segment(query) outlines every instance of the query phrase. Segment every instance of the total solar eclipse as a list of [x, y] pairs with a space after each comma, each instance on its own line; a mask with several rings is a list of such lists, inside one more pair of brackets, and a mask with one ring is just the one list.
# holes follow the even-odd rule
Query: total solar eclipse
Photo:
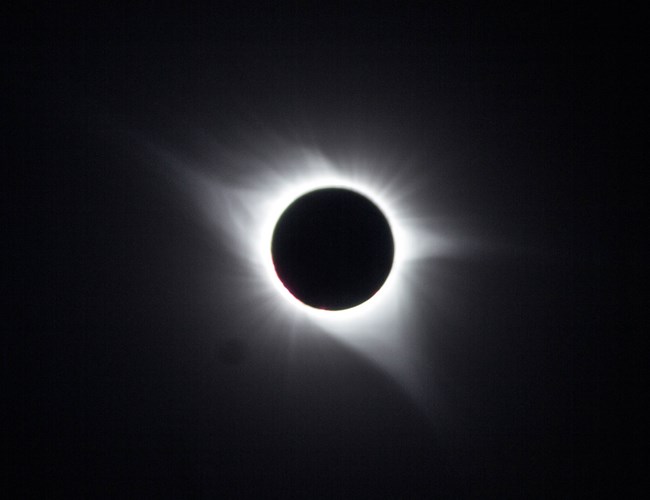
[[277, 221], [272, 237], [271, 250], [274, 268], [281, 283], [299, 301], [314, 308], [334, 311], [348, 309], [364, 303], [379, 291], [390, 273], [394, 256], [394, 240], [388, 220], [377, 206], [369, 199], [357, 192], [342, 188], [325, 188], [309, 192], [299, 197], [288, 206]]

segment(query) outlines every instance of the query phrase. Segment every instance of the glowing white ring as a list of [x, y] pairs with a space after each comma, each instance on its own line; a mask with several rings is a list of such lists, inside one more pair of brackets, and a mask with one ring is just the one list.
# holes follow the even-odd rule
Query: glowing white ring
[[[269, 216], [265, 223], [262, 241], [267, 243], [264, 248], [262, 257], [264, 261], [267, 275], [281, 295], [287, 300], [298, 307], [304, 307], [309, 314], [319, 315], [340, 314], [353, 309], [361, 308], [376, 299], [381, 293], [385, 293], [384, 288], [391, 285], [394, 278], [393, 274], [396, 270], [396, 264], [399, 260], [399, 246], [395, 228], [395, 224], [391, 224], [391, 218], [386, 209], [370, 192], [365, 192], [361, 186], [339, 181], [337, 182], [323, 183], [319, 180], [318, 184], [292, 198], [283, 208]], [[316, 189], [337, 188], [352, 191], [364, 196], [377, 206], [386, 218], [394, 241], [394, 253], [391, 269], [386, 279], [378, 290], [369, 298], [360, 304], [352, 307], [340, 310], [329, 310], [312, 307], [304, 303], [294, 296], [284, 285], [277, 274], [271, 252], [271, 243], [274, 230], [280, 218], [287, 208], [296, 200], [306, 194]], [[289, 199], [283, 197], [281, 199]]]
[[[409, 242], [414, 238], [400, 221], [400, 215], [395, 198], [388, 190], [377, 185], [377, 181], [372, 182], [368, 176], [363, 176], [354, 170], [348, 174], [343, 174], [322, 158], [311, 158], [311, 162], [307, 161], [303, 173], [280, 183], [272, 196], [262, 197], [256, 212], [264, 217], [257, 227], [256, 248], [257, 262], [261, 265], [268, 281], [287, 303], [314, 319], [321, 320], [342, 320], [356, 318], [377, 311], [393, 292], [403, 277], [404, 265], [409, 258]], [[273, 262], [271, 252], [271, 244], [273, 232], [279, 219], [289, 205], [305, 194], [321, 188], [342, 188], [354, 191], [366, 197], [378, 207], [387, 219], [394, 241], [394, 254], [392, 267], [389, 275], [379, 291], [366, 301], [352, 308], [334, 311], [318, 309], [305, 304], [292, 295], [284, 286], [278, 277]]]

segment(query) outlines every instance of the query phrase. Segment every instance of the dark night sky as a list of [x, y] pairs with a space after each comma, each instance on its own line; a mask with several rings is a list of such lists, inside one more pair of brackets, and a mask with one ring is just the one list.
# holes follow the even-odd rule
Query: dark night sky
[[[24, 6], [10, 16], [3, 46], [8, 65], [10, 127], [3, 146], [10, 196], [3, 198], [8, 224], [5, 297], [9, 305], [3, 361], [10, 401], [3, 429], [9, 480], [25, 495], [54, 491], [76, 496], [227, 498], [396, 497], [590, 497], [619, 482], [627, 467], [614, 459], [626, 441], [631, 421], [620, 415], [626, 393], [620, 361], [630, 332], [630, 278], [641, 257], [625, 251], [630, 237], [621, 221], [637, 218], [645, 202], [623, 190], [624, 165], [642, 164], [640, 150], [621, 146], [630, 137], [633, 95], [641, 89], [629, 76], [629, 62], [642, 61], [637, 16], [582, 8], [563, 2], [555, 8], [429, 8], [426, 1], [367, 8], [329, 4], [309, 11], [296, 7], [226, 6], [204, 11], [189, 4], [170, 11], [154, 6], [120, 9], [55, 5], [50, 11]], [[334, 158], [352, 150], [404, 158], [404, 170], [429, 183], [431, 197], [414, 202], [451, 221], [477, 241], [496, 243], [504, 251], [447, 257], [440, 267], [449, 279], [445, 303], [425, 303], [420, 323], [439, 407], [424, 414], [385, 373], [325, 334], [298, 337], [290, 364], [285, 357], [286, 337], [276, 335], [252, 297], [225, 285], [239, 265], [225, 242], [207, 233], [193, 209], [162, 172], [151, 146], [204, 162], [210, 153], [205, 137], [234, 153], [256, 147], [270, 136], [319, 149]], [[237, 180], [238, 170], [231, 165], [216, 170], [225, 180]]]

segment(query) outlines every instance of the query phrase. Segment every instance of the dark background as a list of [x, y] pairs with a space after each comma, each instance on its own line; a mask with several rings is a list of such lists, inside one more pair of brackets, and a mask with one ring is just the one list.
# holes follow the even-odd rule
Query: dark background
[[[648, 55], [637, 35], [643, 16], [564, 2], [542, 8], [429, 7], [427, 2], [365, 6], [327, 3], [316, 8], [218, 2], [219, 8], [166, 10], [152, 3], [136, 8], [78, 8], [64, 2], [45, 10], [25, 3], [4, 17], [4, 79], [9, 85], [2, 153], [9, 194], [3, 198], [10, 258], [5, 260], [4, 383], [8, 397], [3, 428], [7, 479], [23, 495], [170, 497], [492, 497], [587, 496], [632, 485], [627, 460], [637, 427], [621, 410], [631, 386], [623, 380], [640, 365], [621, 361], [641, 308], [630, 292], [641, 257], [626, 250], [634, 237], [628, 227], [645, 206], [644, 197], [624, 190], [625, 172], [643, 167], [640, 149], [630, 145], [641, 86], [635, 77]], [[478, 241], [500, 242], [504, 252], [447, 257], [443, 268], [451, 278], [447, 302], [424, 304], [437, 318], [421, 322], [441, 409], [438, 416], [424, 415], [385, 374], [323, 333], [299, 338], [290, 364], [284, 354], [287, 341], [229, 280], [240, 262], [204, 226], [157, 166], [150, 144], [191, 157], [208, 155], [205, 137], [236, 153], [270, 134], [318, 148], [334, 158], [348, 151], [399, 152], [418, 179], [426, 179], [436, 197], [414, 200], [452, 221]], [[218, 171], [224, 178], [237, 179], [236, 164]]]

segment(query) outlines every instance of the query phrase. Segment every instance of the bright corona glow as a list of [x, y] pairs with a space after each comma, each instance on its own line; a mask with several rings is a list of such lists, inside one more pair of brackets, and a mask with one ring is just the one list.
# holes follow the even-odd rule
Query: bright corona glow
[[[427, 228], [417, 228], [412, 223], [413, 217], [405, 206], [405, 201], [397, 186], [370, 170], [364, 170], [358, 165], [336, 166], [323, 157], [311, 154], [295, 160], [286, 166], [287, 170], [284, 175], [269, 175], [264, 181], [260, 181], [260, 189], [255, 196], [246, 196], [245, 204], [257, 217], [251, 217], [254, 227], [239, 235], [241, 239], [246, 240], [254, 263], [263, 270], [263, 275], [266, 281], [265, 287], [271, 288], [282, 302], [278, 307], [295, 309], [313, 321], [325, 325], [354, 326], [353, 330], [359, 332], [364, 324], [374, 319], [385, 323], [395, 304], [401, 300], [406, 292], [408, 263], [417, 260], [433, 249], [425, 247], [433, 241], [432, 235], [427, 234]], [[303, 304], [286, 289], [277, 276], [271, 256], [271, 242], [274, 229], [280, 216], [291, 203], [304, 194], [321, 188], [343, 188], [359, 192], [377, 205], [387, 218], [393, 235], [395, 247], [393, 266], [387, 280], [378, 292], [367, 301], [353, 308], [336, 311], [320, 310]]]
[[[434, 257], [453, 253], [457, 244], [435, 222], [435, 218], [417, 212], [416, 196], [426, 199], [427, 194], [417, 193], [422, 184], [420, 180], [399, 175], [400, 169], [394, 165], [355, 160], [334, 162], [323, 155], [309, 150], [299, 149], [263, 157], [242, 154], [229, 168], [242, 171], [228, 184], [209, 172], [179, 168], [194, 199], [198, 201], [207, 220], [221, 232], [221, 241], [230, 242], [231, 253], [239, 265], [223, 282], [241, 302], [242, 316], [251, 313], [245, 308], [253, 306], [264, 315], [266, 329], [307, 331], [307, 323], [333, 336], [344, 344], [360, 353], [390, 374], [413, 396], [423, 393], [421, 368], [427, 361], [419, 358], [418, 339], [420, 313], [423, 307], [429, 308], [437, 290], [430, 280]], [[301, 302], [284, 287], [276, 274], [271, 253], [272, 235], [278, 219], [290, 204], [304, 194], [321, 188], [344, 188], [358, 192], [373, 202], [384, 214], [390, 226], [394, 241], [394, 260], [389, 276], [378, 292], [366, 302], [349, 309], [333, 311], [316, 309]]]
[[380, 208], [388, 220], [391, 231], [393, 235], [395, 247], [399, 249], [400, 240], [403, 244], [406, 239], [404, 235], [400, 238], [395, 224], [390, 223], [390, 212], [387, 207], [382, 205], [377, 196], [361, 186], [339, 177], [324, 179], [316, 178], [313, 183], [300, 187], [300, 191], [296, 196], [293, 190], [289, 190], [277, 198], [277, 205], [270, 211], [268, 219], [264, 222], [263, 235], [260, 239], [260, 257], [265, 265], [267, 275], [269, 280], [274, 283], [279, 293], [295, 307], [304, 308], [306, 313], [318, 317], [329, 315], [351, 318], [355, 315], [371, 314], [376, 313], [377, 306], [372, 303], [380, 303], [385, 294], [390, 294], [390, 287], [394, 286], [395, 280], [392, 273], [399, 271], [399, 250], [395, 252], [390, 274], [380, 288], [371, 298], [356, 306], [341, 310], [324, 310], [312, 307], [297, 299], [283, 284], [277, 275], [273, 262], [270, 243], [275, 228], [279, 219], [288, 206], [305, 194], [321, 188], [344, 188], [362, 194]]

